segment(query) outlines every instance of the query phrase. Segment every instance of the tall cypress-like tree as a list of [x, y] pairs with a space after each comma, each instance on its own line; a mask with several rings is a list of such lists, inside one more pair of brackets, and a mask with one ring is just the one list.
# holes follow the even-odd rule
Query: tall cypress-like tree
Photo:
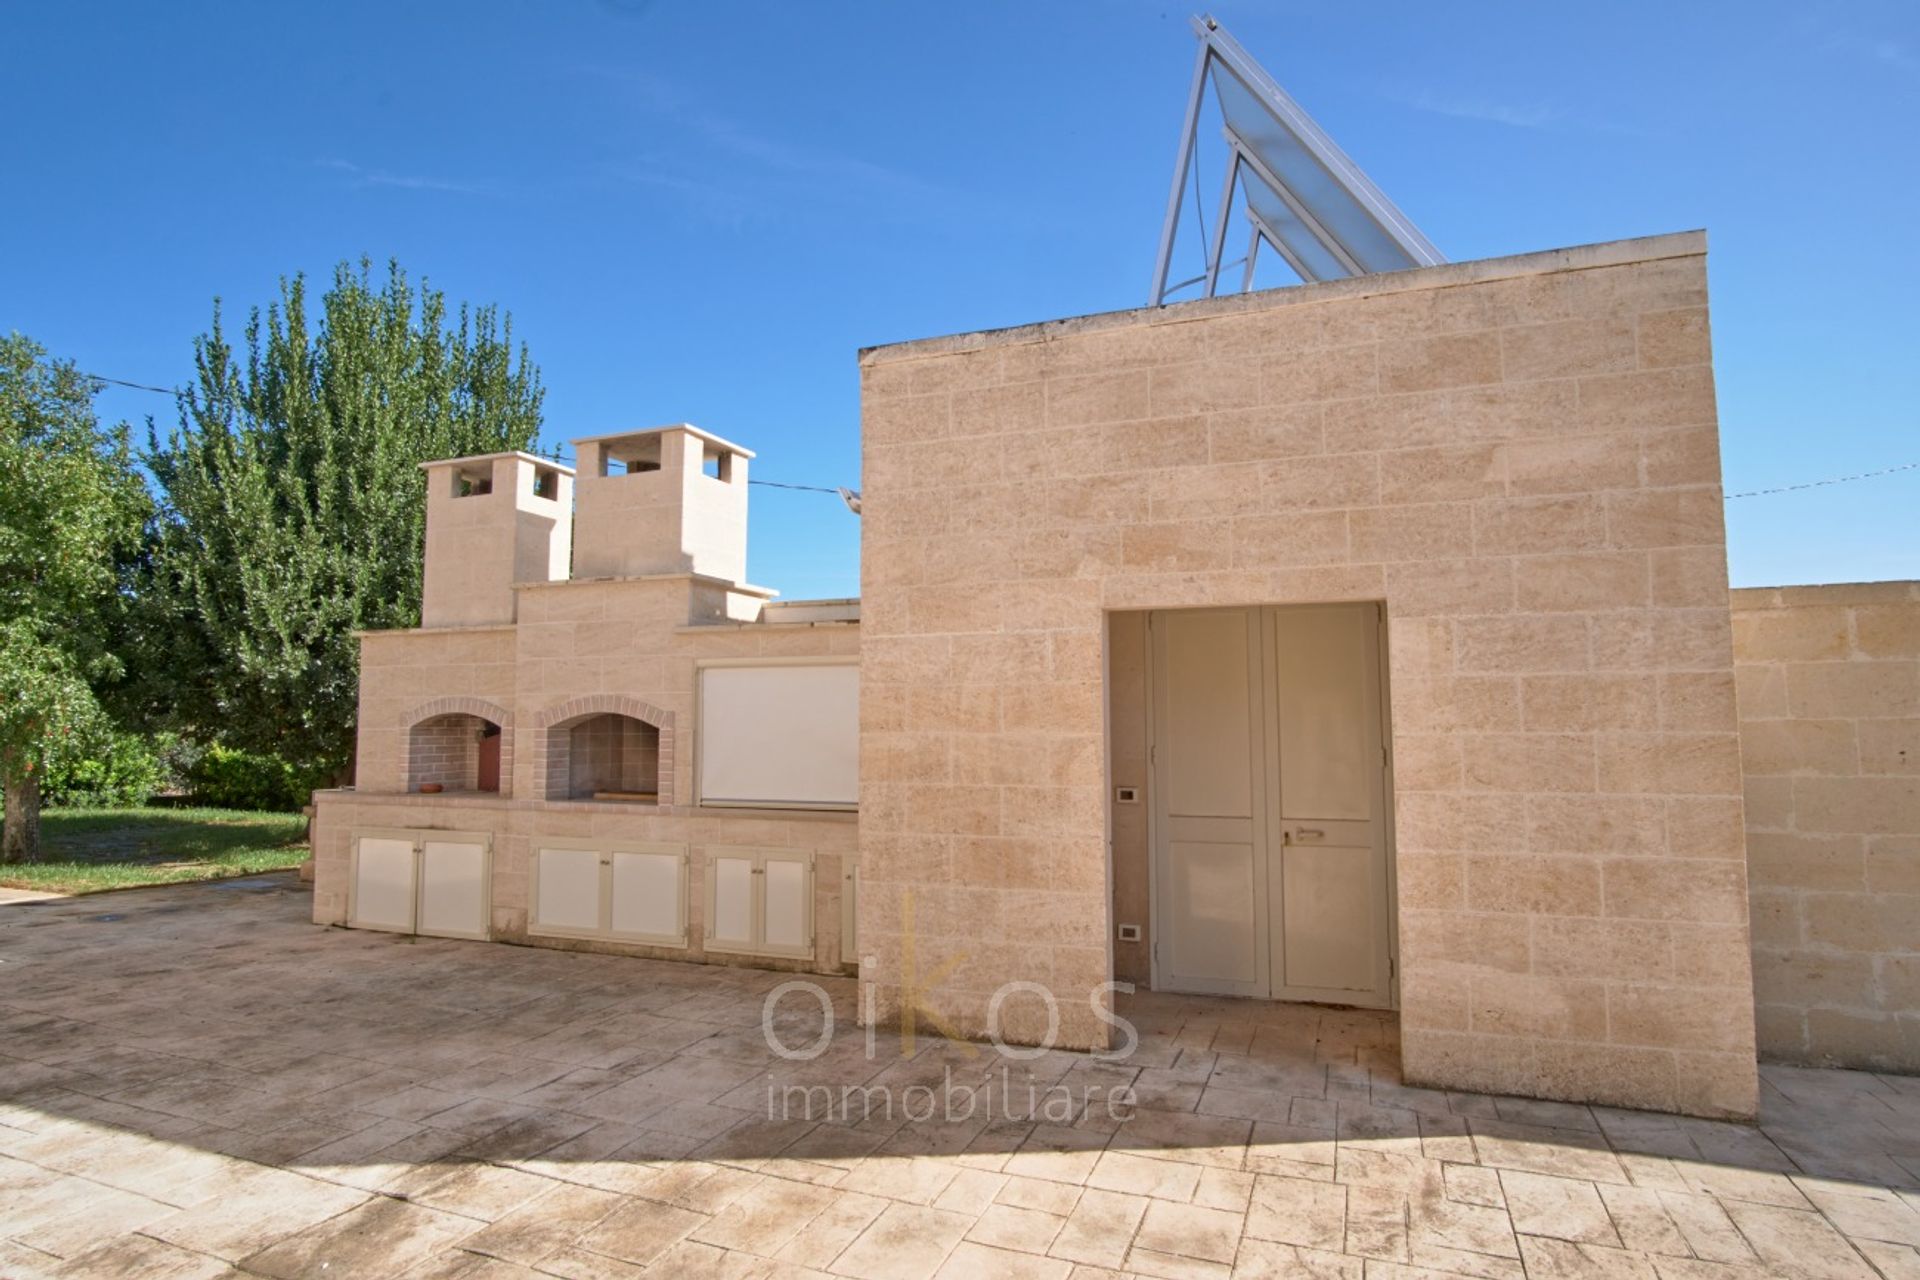
[[378, 284], [365, 262], [341, 265], [311, 318], [304, 279], [282, 280], [279, 302], [249, 318], [242, 353], [228, 342], [217, 302], [211, 330], [196, 340], [197, 384], [180, 398], [180, 425], [163, 440], [151, 427], [147, 460], [162, 500], [149, 635], [160, 651], [149, 655], [146, 701], [184, 730], [344, 779], [351, 768], [358, 680], [357, 630], [409, 627], [419, 622], [426, 460], [531, 447], [539, 431], [544, 388], [524, 346], [513, 346], [511, 320], [492, 307], [461, 307], [450, 324], [444, 295], [423, 285], [416, 293], [396, 262]]

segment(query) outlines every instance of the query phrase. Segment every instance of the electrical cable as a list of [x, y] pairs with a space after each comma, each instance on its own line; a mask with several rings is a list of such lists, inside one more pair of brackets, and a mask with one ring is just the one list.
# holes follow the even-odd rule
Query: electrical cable
[[1913, 462], [1859, 474], [1830, 478], [1771, 488], [1743, 492], [1726, 495], [1726, 500], [1772, 495], [1793, 492], [1875, 478], [1902, 472], [1920, 469], [1920, 462]]
[[[1724, 495], [1726, 501], [1762, 496], [1769, 496], [1871, 479], [1920, 469], [1920, 462], [1912, 462], [1867, 472]], [[101, 383], [173, 396], [183, 394], [178, 390], [108, 377], [80, 370], [82, 376]], [[801, 491], [819, 492], [840, 496], [839, 488], [750, 478], [750, 484]], [[1196, 169], [1194, 184], [1195, 203], [1198, 209], [1200, 190]], [[1205, 246], [1205, 233], [1202, 219], [1203, 253]], [[557, 449], [553, 457], [557, 461], [562, 460]]]

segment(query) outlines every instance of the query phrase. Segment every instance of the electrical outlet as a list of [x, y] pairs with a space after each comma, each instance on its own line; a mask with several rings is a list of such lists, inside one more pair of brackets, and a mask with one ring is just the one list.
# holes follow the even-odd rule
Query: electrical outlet
[[1115, 798], [1117, 802], [1130, 804], [1139, 802], [1139, 788], [1132, 786], [1121, 786], [1115, 788]]
[[1137, 924], [1119, 924], [1118, 929], [1118, 939], [1123, 942], [1132, 942], [1136, 943], [1142, 941], [1142, 927]]

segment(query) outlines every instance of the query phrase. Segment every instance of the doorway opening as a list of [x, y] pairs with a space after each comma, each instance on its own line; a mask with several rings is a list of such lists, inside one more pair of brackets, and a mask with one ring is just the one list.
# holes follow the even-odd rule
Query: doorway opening
[[1158, 991], [1392, 1009], [1398, 1004], [1391, 808], [1392, 787], [1383, 607], [1364, 602], [1115, 613], [1109, 618], [1109, 745], [1115, 977]]

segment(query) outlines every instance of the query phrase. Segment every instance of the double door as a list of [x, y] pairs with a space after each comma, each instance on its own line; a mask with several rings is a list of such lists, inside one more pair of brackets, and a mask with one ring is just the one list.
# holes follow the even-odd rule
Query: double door
[[813, 959], [816, 950], [813, 916], [813, 862], [811, 850], [712, 847], [707, 850], [708, 864], [705, 947], [709, 952]]
[[537, 840], [534, 848], [528, 932], [535, 935], [631, 942], [670, 947], [686, 946], [687, 847], [681, 844], [544, 837]]
[[484, 939], [490, 936], [490, 836], [482, 832], [395, 829], [357, 832], [352, 848], [348, 922], [351, 927], [446, 937]]
[[1387, 801], [1389, 764], [1383, 723], [1382, 618], [1378, 605], [1363, 604], [1167, 611], [1151, 614], [1155, 987], [1164, 990], [1388, 1007], [1395, 1003]]

